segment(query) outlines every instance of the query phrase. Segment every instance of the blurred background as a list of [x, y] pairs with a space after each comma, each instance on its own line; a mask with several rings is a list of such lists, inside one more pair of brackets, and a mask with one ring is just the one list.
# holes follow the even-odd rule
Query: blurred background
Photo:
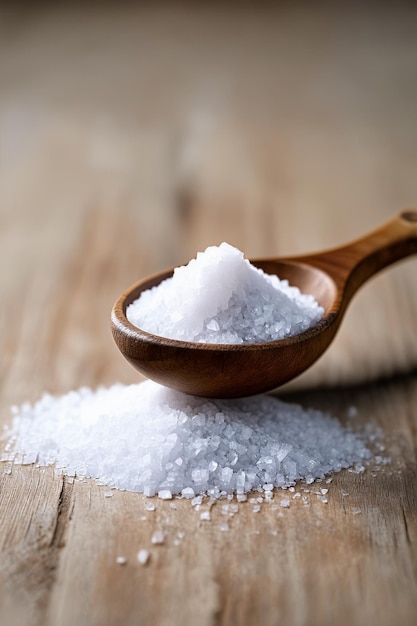
[[[139, 376], [120, 357], [109, 332], [110, 308], [120, 292], [146, 274], [188, 261], [199, 250], [225, 240], [243, 250], [249, 257], [295, 254], [338, 245], [375, 227], [401, 209], [417, 205], [417, 9], [415, 3], [283, 2], [269, 3], [177, 2], [11, 3], [0, 6], [0, 245], [2, 306], [0, 313], [0, 376], [6, 404], [36, 397], [46, 388], [57, 393], [84, 384], [137, 381]], [[413, 259], [375, 279], [355, 300], [332, 350], [298, 382], [298, 386], [346, 384], [409, 371], [417, 366], [417, 265]]]

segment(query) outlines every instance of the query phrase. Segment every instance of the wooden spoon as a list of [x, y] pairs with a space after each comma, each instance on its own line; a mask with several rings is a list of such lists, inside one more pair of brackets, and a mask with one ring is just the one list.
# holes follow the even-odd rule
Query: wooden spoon
[[305, 256], [255, 260], [250, 262], [270, 274], [275, 274], [301, 289], [303, 293], [312, 294], [325, 310], [323, 319], [311, 329], [286, 339], [254, 344], [208, 344], [175, 340], [154, 335], [132, 325], [126, 318], [126, 309], [143, 291], [155, 286], [173, 274], [173, 269], [145, 278], [124, 292], [116, 302], [112, 312], [112, 331], [117, 346], [128, 361], [143, 374], [159, 383], [190, 394], [209, 397], [226, 398], [246, 396], [267, 391], [279, 386], [302, 373], [320, 357], [334, 338], [352, 296], [365, 281], [385, 267], [409, 255], [417, 253], [417, 209], [403, 212], [375, 231], [345, 246]]

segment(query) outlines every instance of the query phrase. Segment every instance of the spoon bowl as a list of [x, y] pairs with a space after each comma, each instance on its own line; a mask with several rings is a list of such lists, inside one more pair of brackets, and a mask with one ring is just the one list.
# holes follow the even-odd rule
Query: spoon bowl
[[142, 292], [155, 286], [173, 274], [173, 268], [142, 280], [125, 291], [117, 300], [112, 310], [112, 330], [115, 342], [126, 359], [145, 376], [159, 383], [186, 393], [205, 397], [226, 398], [247, 396], [271, 390], [298, 376], [315, 362], [330, 345], [338, 329], [351, 298], [364, 282], [386, 266], [417, 252], [417, 211], [410, 210], [403, 212], [375, 231], [345, 246], [305, 256], [251, 260], [252, 264], [270, 274], [275, 274], [297, 287], [304, 293], [312, 294], [324, 310], [324, 315], [318, 324], [304, 332], [281, 340], [249, 344], [211, 344], [181, 341], [154, 335], [134, 326], [126, 319], [126, 309]]

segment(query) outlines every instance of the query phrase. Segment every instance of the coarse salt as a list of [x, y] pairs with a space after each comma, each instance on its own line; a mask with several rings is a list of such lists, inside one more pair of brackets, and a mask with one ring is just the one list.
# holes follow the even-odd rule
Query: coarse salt
[[137, 555], [137, 559], [140, 564], [142, 565], [146, 565], [148, 562], [150, 558], [150, 554], [148, 550], [144, 549], [140, 549]]
[[[190, 499], [193, 506], [201, 505], [203, 493], [213, 498], [238, 496], [238, 501], [244, 501], [248, 492], [259, 489], [259, 499], [263, 502], [264, 487], [292, 487], [297, 481], [304, 480], [309, 483], [345, 468], [361, 464], [372, 456], [363, 437], [343, 427], [337, 420], [322, 412], [283, 402], [276, 398], [264, 395], [233, 400], [210, 400], [186, 395], [147, 381], [131, 386], [118, 385], [93, 391], [83, 388], [58, 397], [46, 395], [33, 406], [26, 404], [14, 411], [13, 426], [5, 433], [9, 440], [3, 460], [19, 463], [25, 452], [41, 466], [55, 464], [57, 472], [94, 478], [107, 486], [141, 492], [148, 496], [158, 494], [165, 499], [177, 494]], [[146, 510], [154, 510], [154, 503], [148, 503]], [[182, 464], [174, 462], [180, 457]]]
[[201, 252], [185, 266], [176, 268], [172, 277], [165, 280], [158, 285], [141, 293], [140, 297], [128, 306], [126, 316], [133, 325], [154, 334], [174, 339], [206, 343], [229, 344], [254, 343], [282, 339], [302, 332], [319, 322], [325, 311], [310, 294], [302, 294], [299, 289], [274, 275], [269, 275], [250, 263], [239, 250], [224, 242], [219, 246], [212, 246]]

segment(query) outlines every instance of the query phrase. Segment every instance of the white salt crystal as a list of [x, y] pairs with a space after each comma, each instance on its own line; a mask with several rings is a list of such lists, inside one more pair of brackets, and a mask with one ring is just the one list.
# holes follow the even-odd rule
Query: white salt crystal
[[[147, 564], [150, 558], [150, 554], [148, 550], [144, 549], [140, 549], [137, 555], [137, 559], [140, 564], [145, 565]], [[152, 542], [155, 543], [163, 543], [161, 542]]]
[[193, 498], [195, 497], [195, 493], [193, 488], [189, 487], [186, 487], [181, 490], [181, 495], [186, 498]]
[[289, 286], [287, 280], [280, 281], [276, 275], [268, 275], [245, 260], [243, 253], [226, 243], [208, 248], [185, 266], [175, 269], [173, 276], [153, 288], [142, 293], [138, 299], [128, 306], [126, 313], [128, 320], [134, 325], [154, 334], [175, 339], [208, 343], [252, 343], [281, 339], [304, 331], [319, 322], [324, 312], [311, 295], [302, 295], [298, 288]]
[[125, 565], [127, 563], [127, 559], [123, 556], [117, 556], [116, 559], [116, 563], [120, 565]]
[[152, 502], [148, 502], [145, 507], [147, 511], [155, 511], [156, 507], [154, 503]]
[[163, 544], [165, 540], [165, 535], [163, 531], [161, 530], [156, 530], [152, 535], [151, 540], [152, 544]]
[[285, 508], [289, 508], [290, 504], [290, 500], [288, 499], [281, 499], [280, 503], [281, 507]]
[[359, 507], [351, 507], [351, 511], [353, 515], [361, 514], [362, 511], [361, 510]]
[[163, 489], [158, 491], [158, 497], [162, 499], [163, 500], [169, 500], [173, 498], [171, 491], [167, 489]]
[[109, 498], [113, 496], [113, 492], [111, 491], [104, 491], [104, 493], [103, 494], [105, 498]]
[[200, 519], [204, 521], [209, 521], [211, 520], [211, 516], [209, 511], [203, 511], [200, 515]]

